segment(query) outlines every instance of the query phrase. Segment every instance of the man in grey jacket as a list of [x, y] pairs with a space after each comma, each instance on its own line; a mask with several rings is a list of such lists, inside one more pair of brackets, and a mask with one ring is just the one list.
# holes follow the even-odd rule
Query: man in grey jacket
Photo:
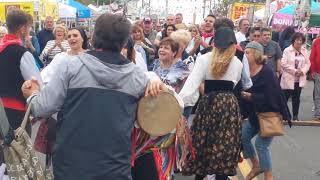
[[120, 52], [130, 36], [130, 23], [125, 17], [108, 14], [103, 14], [97, 19], [93, 37], [93, 45], [96, 50], [88, 52], [70, 59], [62, 66], [58, 70], [50, 82], [40, 91], [35, 81], [26, 81], [22, 87], [23, 94], [32, 104], [32, 111], [34, 116], [39, 117], [48, 117], [52, 114], [58, 112], [56, 145], [54, 150], [53, 165], [55, 180], [131, 180], [130, 162], [131, 158], [131, 144], [130, 137], [136, 115], [137, 104], [139, 99], [145, 94], [155, 96], [162, 90], [166, 88], [159, 78], [144, 73], [134, 64], [122, 56]]

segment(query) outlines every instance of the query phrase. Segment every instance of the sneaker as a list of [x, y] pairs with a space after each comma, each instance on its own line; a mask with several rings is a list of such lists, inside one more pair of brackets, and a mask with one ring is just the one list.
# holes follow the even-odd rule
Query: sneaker
[[293, 116], [293, 121], [299, 121], [298, 116]]

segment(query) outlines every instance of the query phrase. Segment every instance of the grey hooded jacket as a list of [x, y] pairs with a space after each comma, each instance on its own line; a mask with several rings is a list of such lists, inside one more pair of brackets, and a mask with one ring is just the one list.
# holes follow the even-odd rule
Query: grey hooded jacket
[[68, 60], [65, 64], [58, 69], [55, 75], [47, 85], [32, 99], [33, 113], [36, 117], [48, 117], [52, 114], [58, 112], [58, 124], [53, 166], [55, 180], [131, 180], [130, 164], [131, 156], [131, 132], [136, 115], [137, 102], [143, 94], [148, 81], [147, 75], [131, 62], [119, 54], [108, 52], [101, 52], [91, 51]]

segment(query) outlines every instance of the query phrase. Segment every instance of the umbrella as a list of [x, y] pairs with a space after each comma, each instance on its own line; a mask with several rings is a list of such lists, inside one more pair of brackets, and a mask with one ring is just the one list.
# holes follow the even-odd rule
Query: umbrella
[[[285, 14], [289, 14], [293, 15], [295, 13], [296, 5], [291, 5], [287, 6], [283, 8], [276, 12], [278, 13]], [[320, 4], [316, 2], [312, 1], [311, 4], [311, 14], [316, 13], [320, 11]]]

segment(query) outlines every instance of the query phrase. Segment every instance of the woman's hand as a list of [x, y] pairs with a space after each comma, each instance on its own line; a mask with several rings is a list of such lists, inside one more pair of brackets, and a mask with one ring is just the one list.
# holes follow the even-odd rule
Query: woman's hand
[[165, 84], [158, 78], [154, 78], [150, 80], [145, 91], [145, 96], [150, 96], [148, 95], [155, 97], [162, 91], [166, 91], [168, 90]]

